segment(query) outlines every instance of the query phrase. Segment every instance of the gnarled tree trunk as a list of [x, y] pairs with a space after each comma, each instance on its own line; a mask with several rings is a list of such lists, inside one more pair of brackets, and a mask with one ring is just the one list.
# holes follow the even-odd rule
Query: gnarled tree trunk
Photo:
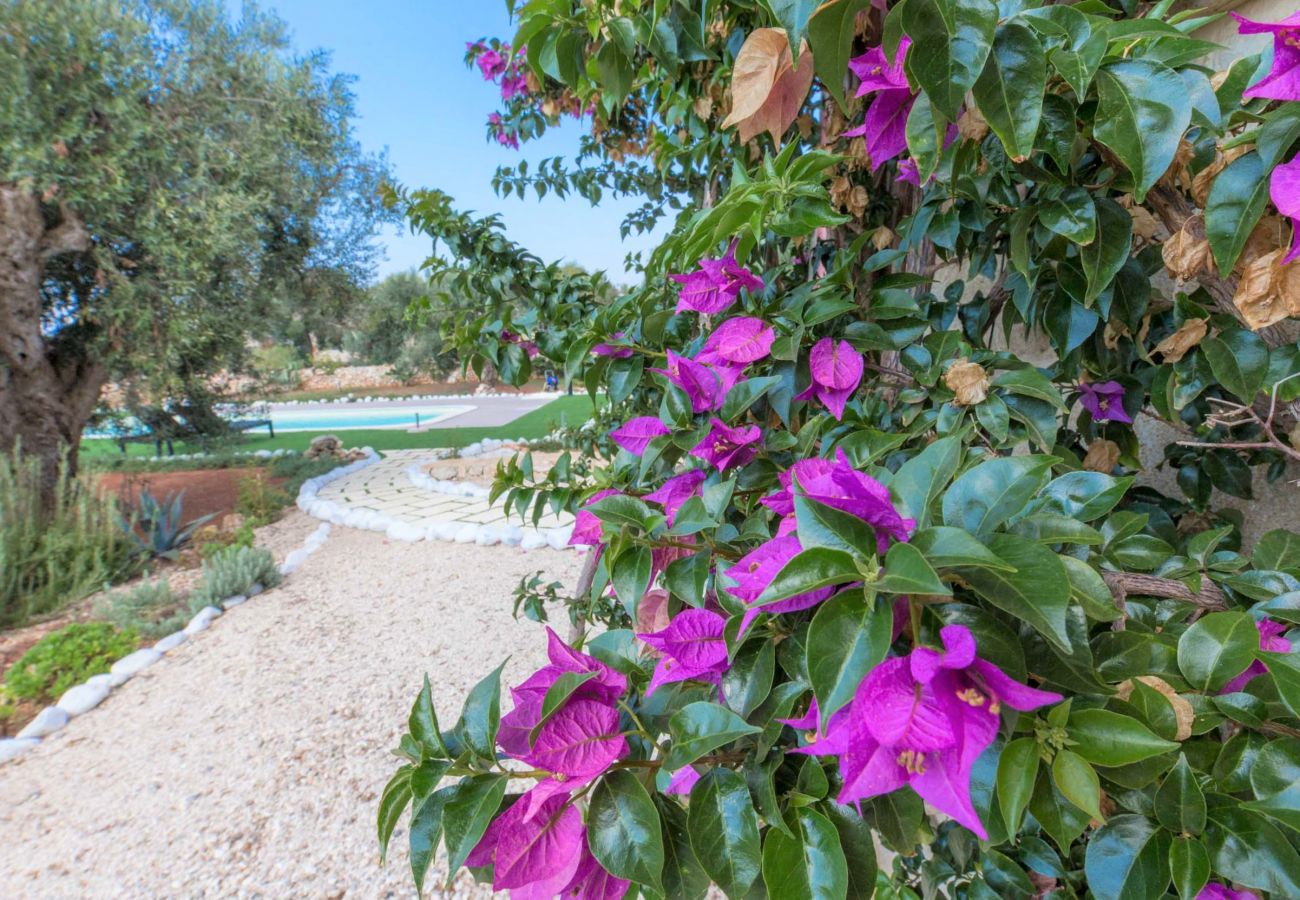
[[0, 184], [0, 448], [8, 452], [16, 445], [40, 459], [46, 503], [52, 502], [61, 454], [66, 450], [70, 467], [75, 472], [76, 450], [82, 429], [92, 413], [108, 371], [103, 364], [69, 348], [43, 329], [41, 290], [45, 261], [59, 254], [89, 250], [90, 236], [78, 218], [65, 208], [59, 224], [47, 228], [38, 197], [20, 185], [5, 183]]

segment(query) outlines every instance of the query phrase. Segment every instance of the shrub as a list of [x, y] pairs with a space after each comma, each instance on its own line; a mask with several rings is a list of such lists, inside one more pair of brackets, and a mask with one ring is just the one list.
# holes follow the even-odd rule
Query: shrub
[[68, 476], [66, 467], [61, 468], [55, 491], [54, 506], [44, 513], [40, 501], [40, 468], [36, 459], [23, 457], [19, 449], [10, 454], [0, 456], [0, 626], [18, 625], [32, 617], [51, 613], [125, 575], [133, 566], [132, 544], [118, 527], [118, 507], [114, 498], [102, 496]]
[[260, 527], [275, 520], [286, 505], [292, 502], [289, 495], [271, 482], [263, 470], [240, 477], [237, 487], [237, 498], [235, 510], [255, 527]]
[[219, 605], [222, 600], [233, 595], [244, 594], [256, 583], [267, 589], [278, 584], [281, 577], [272, 554], [267, 549], [252, 547], [233, 546], [221, 549], [203, 562], [200, 586], [190, 597], [189, 606], [195, 612], [208, 605]]
[[136, 633], [131, 629], [122, 630], [109, 623], [90, 622], [72, 624], [44, 636], [25, 653], [5, 675], [4, 693], [12, 699], [45, 702], [56, 700], [64, 691], [94, 675], [107, 672], [112, 663], [135, 650], [138, 642]]
[[227, 547], [253, 547], [256, 536], [253, 522], [246, 521], [233, 531], [222, 531], [213, 529], [208, 534], [206, 530], [195, 536], [205, 538], [200, 546], [200, 556], [206, 560]]
[[147, 638], [155, 638], [165, 636], [184, 626], [186, 619], [185, 615], [175, 610], [183, 603], [172, 591], [169, 581], [165, 578], [155, 582], [145, 582], [129, 590], [113, 592], [97, 603], [95, 612], [97, 617], [104, 619], [119, 629], [129, 630]]
[[137, 513], [134, 519], [119, 518], [119, 528], [136, 544], [137, 548], [150, 558], [175, 559], [197, 529], [213, 518], [215, 514], [208, 514], [182, 524], [184, 491], [166, 497], [160, 503], [148, 489], [141, 492]]

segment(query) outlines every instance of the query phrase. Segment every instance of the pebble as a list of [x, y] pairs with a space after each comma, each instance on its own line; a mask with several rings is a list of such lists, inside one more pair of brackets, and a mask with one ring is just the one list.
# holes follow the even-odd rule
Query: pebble
[[250, 598], [260, 594], [264, 591], [264, 587], [260, 583], [256, 583], [246, 590], [246, 598]]
[[106, 684], [95, 685], [86, 683], [69, 688], [60, 698], [57, 705], [72, 717], [83, 714], [96, 707], [108, 696], [110, 689]]
[[41, 742], [39, 738], [21, 738], [0, 738], [0, 762], [10, 760], [35, 747]]
[[54, 733], [64, 727], [70, 719], [69, 713], [57, 706], [47, 706], [18, 733], [18, 739], [41, 738]]
[[223, 607], [228, 610], [245, 602], [252, 593], [250, 589], [249, 595], [234, 595], [225, 599], [223, 602]]
[[154, 648], [142, 648], [116, 661], [110, 668], [110, 674], [121, 676], [128, 678], [136, 674], [162, 658], [162, 652]]
[[155, 644], [153, 649], [161, 654], [169, 652], [182, 644], [187, 640], [187, 636], [184, 631], [178, 631], [164, 638]]

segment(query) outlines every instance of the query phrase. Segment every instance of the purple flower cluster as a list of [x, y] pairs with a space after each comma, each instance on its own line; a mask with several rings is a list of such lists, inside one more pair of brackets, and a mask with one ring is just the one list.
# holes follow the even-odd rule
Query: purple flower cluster
[[868, 158], [873, 172], [886, 162], [898, 156], [906, 150], [906, 122], [916, 96], [907, 79], [904, 69], [904, 60], [912, 42], [905, 35], [899, 44], [894, 62], [888, 60], [882, 47], [875, 47], [862, 56], [849, 60], [850, 69], [861, 79], [856, 96], [861, 97], [877, 94], [868, 109], [862, 126], [843, 132], [846, 137], [864, 136]]
[[742, 288], [755, 293], [763, 288], [763, 281], [738, 263], [735, 257], [736, 244], [734, 240], [722, 258], [703, 258], [699, 260], [697, 270], [687, 274], [674, 274], [669, 277], [681, 285], [677, 308], [678, 312], [693, 311], [711, 315], [722, 312], [734, 303]]
[[1079, 383], [1079, 389], [1081, 393], [1080, 403], [1090, 414], [1094, 421], [1113, 421], [1130, 424], [1134, 421], [1124, 408], [1125, 391], [1122, 385], [1115, 381], [1096, 383]]
[[847, 402], [861, 382], [865, 366], [862, 354], [857, 351], [846, 341], [825, 337], [816, 343], [810, 353], [810, 371], [812, 380], [809, 387], [794, 399], [804, 401], [816, 397], [838, 420], [842, 420]]
[[[1283, 636], [1287, 630], [1286, 625], [1267, 619], [1255, 621], [1260, 638], [1261, 651], [1288, 654], [1291, 650], [1290, 640]], [[1268, 671], [1265, 663], [1254, 659], [1246, 669], [1227, 683], [1220, 693], [1231, 693], [1243, 690], [1252, 679]]]
[[687, 608], [678, 613], [667, 627], [657, 632], [637, 634], [639, 638], [661, 655], [646, 691], [645, 697], [651, 696], [657, 688], [665, 684], [690, 680], [701, 681], [720, 687], [722, 675], [729, 669], [726, 644], [723, 635], [726, 619], [718, 613], [707, 609]]
[[[624, 895], [629, 884], [613, 877], [601, 867], [589, 851], [581, 813], [569, 800], [574, 791], [599, 777], [628, 752], [616, 704], [628, 690], [625, 677], [599, 661], [564, 644], [554, 632], [548, 629], [548, 663], [511, 691], [515, 708], [501, 719], [497, 745], [508, 755], [549, 774], [492, 823], [467, 860], [467, 866], [494, 866], [493, 888], [512, 891], [512, 897], [542, 898], [558, 895], [588, 898], [615, 898]], [[589, 676], [557, 709], [543, 718], [543, 704], [548, 690], [563, 676], [570, 673]]]
[[[911, 786], [927, 803], [987, 840], [987, 833], [971, 802], [970, 781], [974, 763], [997, 736], [1002, 705], [1026, 712], [1063, 700], [1060, 694], [1034, 689], [1014, 680], [993, 664], [978, 658], [975, 638], [964, 625], [948, 625], [941, 630], [942, 651], [920, 645], [905, 656], [886, 659], [865, 677], [849, 706], [832, 714], [823, 733], [795, 753], [837, 757], [843, 781], [838, 803], [849, 804]], [[808, 726], [817, 722], [815, 709], [793, 725]]]

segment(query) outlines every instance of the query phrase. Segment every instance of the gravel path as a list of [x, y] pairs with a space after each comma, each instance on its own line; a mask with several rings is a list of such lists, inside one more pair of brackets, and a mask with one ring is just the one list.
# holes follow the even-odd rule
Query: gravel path
[[[510, 619], [510, 594], [520, 578], [539, 569], [570, 585], [576, 580], [581, 554], [440, 543], [403, 544], [369, 532], [336, 527], [324, 547], [278, 588], [223, 616], [207, 631], [116, 691], [104, 704], [13, 763], [0, 767], [0, 897], [45, 898], [156, 897], [413, 897], [402, 827], [385, 868], [379, 866], [373, 825], [379, 791], [397, 764], [387, 751], [397, 743], [424, 670], [433, 676], [435, 705], [453, 722], [466, 691], [509, 653], [504, 682], [516, 683], [546, 660], [541, 626]], [[318, 524], [296, 512], [271, 528], [266, 542], [282, 556]], [[454, 894], [484, 893], [464, 874]]]

